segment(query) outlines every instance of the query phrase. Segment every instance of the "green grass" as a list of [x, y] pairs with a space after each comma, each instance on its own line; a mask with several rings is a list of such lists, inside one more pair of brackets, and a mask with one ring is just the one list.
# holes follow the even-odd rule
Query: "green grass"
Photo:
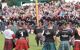
[[35, 35], [31, 34], [29, 38], [30, 40], [30, 49], [28, 50], [41, 50], [43, 48], [41, 46], [37, 47], [35, 39]]
[[4, 37], [0, 32], [0, 50], [3, 50], [4, 42]]
[[[41, 50], [43, 48], [41, 46], [37, 47], [35, 40], [35, 35], [34, 34], [30, 34], [29, 38], [30, 40], [30, 46], [29, 50]], [[1, 33], [0, 35], [0, 50], [3, 50], [4, 44], [4, 37]]]

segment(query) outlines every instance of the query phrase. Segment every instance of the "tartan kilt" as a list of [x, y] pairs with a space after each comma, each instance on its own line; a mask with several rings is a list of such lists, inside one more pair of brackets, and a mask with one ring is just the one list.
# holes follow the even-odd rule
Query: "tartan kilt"
[[12, 43], [12, 39], [5, 39], [4, 48], [4, 50], [12, 50], [13, 44]]
[[75, 41], [74, 50], [80, 50], [80, 41]]
[[16, 45], [15, 50], [21, 50], [25, 49], [23, 50], [28, 50], [28, 42], [25, 38], [23, 39], [19, 39], [16, 41]]

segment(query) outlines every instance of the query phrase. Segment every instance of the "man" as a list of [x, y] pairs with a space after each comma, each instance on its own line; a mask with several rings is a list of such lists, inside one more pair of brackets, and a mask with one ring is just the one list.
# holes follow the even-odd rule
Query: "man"
[[11, 30], [12, 26], [9, 22], [8, 24], [8, 25], [7, 29], [3, 32], [5, 38], [4, 49], [5, 50], [12, 50], [13, 46], [13, 44], [12, 40], [13, 40], [15, 36], [14, 37], [14, 32]]
[[62, 30], [58, 32], [57, 37], [60, 37], [61, 42], [60, 45], [60, 50], [70, 50], [70, 46], [69, 41], [72, 35], [70, 30], [69, 32], [68, 28], [67, 30], [67, 25], [63, 25], [65, 24], [61, 25], [63, 26], [63, 29]]
[[39, 44], [42, 45], [44, 40], [42, 39], [44, 39], [43, 32], [44, 34], [43, 25], [42, 23], [39, 23], [39, 27], [38, 25], [34, 30], [35, 35], [36, 33], [35, 41], [36, 39], [37, 46], [39, 46]]
[[54, 41], [55, 43], [55, 34], [52, 21], [48, 21], [48, 26], [46, 30], [45, 30], [43, 35], [45, 36], [44, 46], [43, 46], [42, 50], [56, 50], [56, 47]]

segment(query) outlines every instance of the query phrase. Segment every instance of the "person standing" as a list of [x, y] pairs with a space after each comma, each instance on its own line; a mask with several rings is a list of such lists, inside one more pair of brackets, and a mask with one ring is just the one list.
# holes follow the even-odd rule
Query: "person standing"
[[67, 25], [62, 24], [62, 30], [60, 30], [56, 36], [59, 37], [60, 37], [60, 42], [61, 40], [60, 45], [60, 46], [59, 50], [70, 50], [70, 45], [69, 41], [72, 36], [71, 32], [72, 33], [71, 31], [67, 29]]
[[80, 27], [76, 29], [75, 28], [74, 36], [75, 40], [74, 45], [74, 50], [80, 50]]
[[48, 24], [48, 28], [45, 30], [43, 35], [45, 36], [44, 46], [43, 46], [42, 50], [56, 50], [56, 47], [54, 41], [55, 43], [55, 35], [53, 27], [52, 21], [49, 20]]
[[29, 46], [28, 35], [28, 33], [26, 29], [24, 29], [24, 23], [23, 22], [19, 23], [18, 27], [19, 25], [19, 29], [16, 33], [16, 45], [15, 50], [24, 50], [22, 49], [27, 50], [28, 50]]
[[12, 50], [13, 48], [13, 41], [12, 41], [15, 37], [15, 35], [13, 31], [11, 30], [12, 26], [9, 22], [8, 25], [8, 26], [6, 30], [4, 30], [3, 35], [4, 33], [5, 41], [4, 46], [4, 50]]
[[40, 21], [39, 26], [37, 26], [34, 30], [35, 35], [36, 33], [35, 41], [36, 39], [37, 46], [42, 45], [44, 41], [44, 35], [43, 37], [44, 30], [43, 29], [43, 25]]

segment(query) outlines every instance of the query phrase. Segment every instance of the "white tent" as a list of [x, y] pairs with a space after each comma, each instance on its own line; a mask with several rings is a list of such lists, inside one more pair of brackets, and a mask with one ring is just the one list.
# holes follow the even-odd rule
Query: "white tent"
[[65, 0], [65, 2], [76, 2], [74, 3], [79, 2], [80, 2], [80, 0]]
[[2, 3], [2, 10], [3, 8], [8, 6], [7, 3]]

